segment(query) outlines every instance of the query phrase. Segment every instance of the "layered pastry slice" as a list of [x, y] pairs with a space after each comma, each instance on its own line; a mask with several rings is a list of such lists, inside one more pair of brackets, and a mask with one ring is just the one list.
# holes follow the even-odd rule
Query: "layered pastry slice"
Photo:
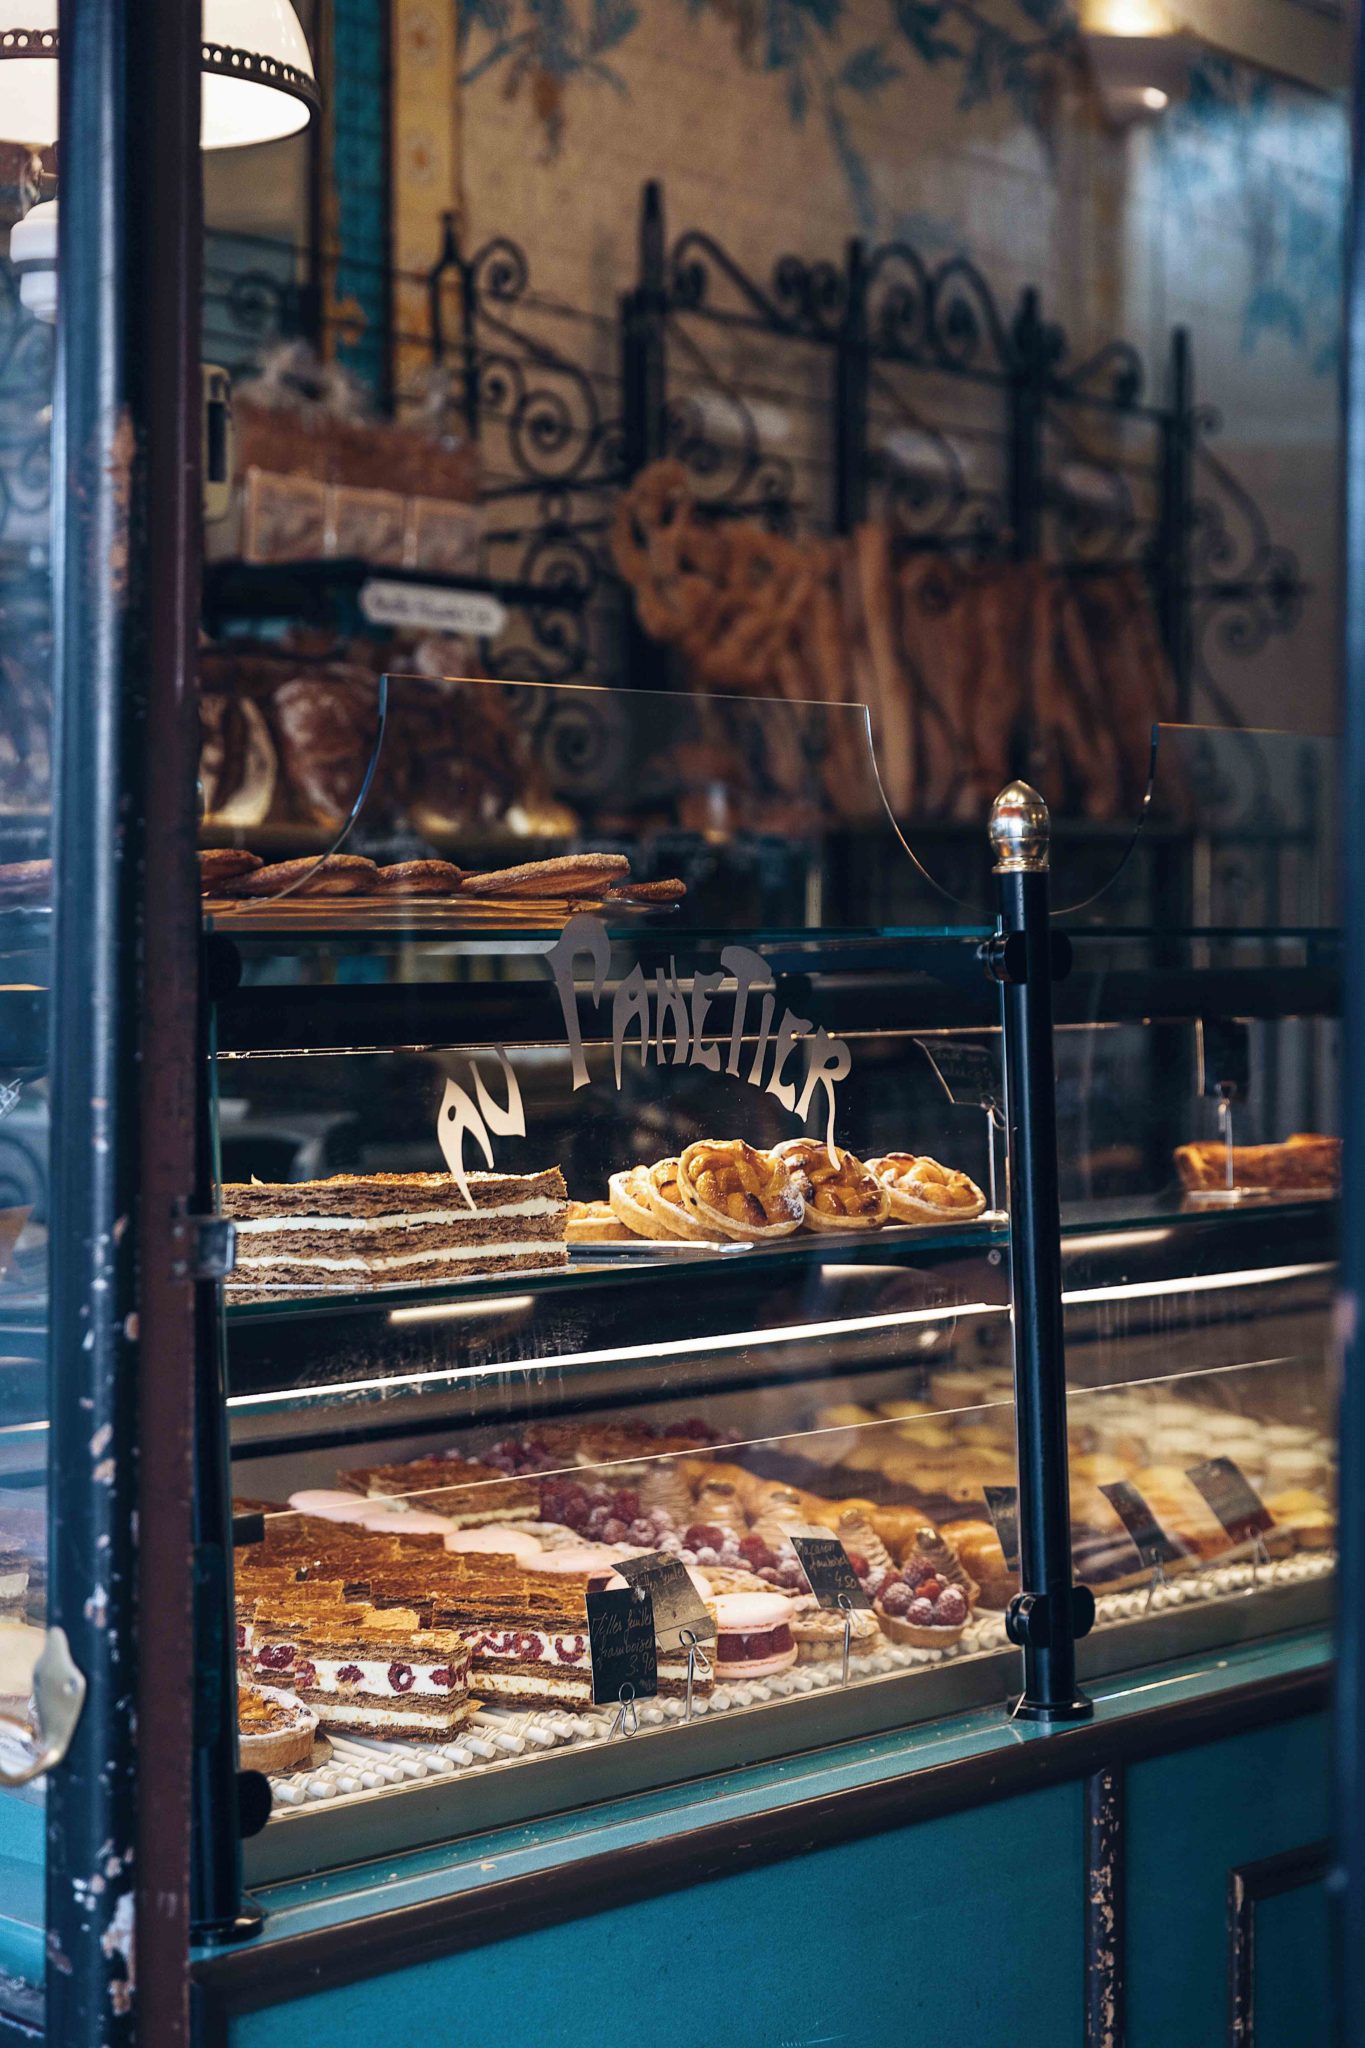
[[458, 1528], [483, 1526], [505, 1521], [534, 1521], [540, 1517], [540, 1488], [535, 1477], [511, 1477], [493, 1468], [452, 1458], [417, 1459], [399, 1464], [355, 1469], [340, 1475], [344, 1487], [371, 1497], [407, 1502], [409, 1509], [437, 1516]]
[[357, 1735], [437, 1742], [451, 1740], [469, 1717], [470, 1644], [461, 1632], [424, 1627], [417, 1610], [377, 1609], [366, 1604], [310, 1602], [308, 1587], [290, 1600], [260, 1603], [252, 1619], [250, 1659], [257, 1681], [287, 1684], [323, 1727]]
[[804, 1202], [804, 1226], [807, 1230], [836, 1232], [877, 1229], [888, 1220], [891, 1205], [888, 1189], [859, 1159], [839, 1146], [832, 1149], [818, 1138], [798, 1137], [779, 1144], [774, 1150], [796, 1177]]
[[562, 1173], [555, 1167], [528, 1176], [474, 1171], [467, 1176], [472, 1208], [454, 1179], [442, 1174], [342, 1175], [311, 1183], [229, 1183], [222, 1189], [222, 1212], [236, 1223], [236, 1285], [253, 1288], [350, 1289], [447, 1281], [493, 1272], [530, 1270], [566, 1264], [567, 1195]]

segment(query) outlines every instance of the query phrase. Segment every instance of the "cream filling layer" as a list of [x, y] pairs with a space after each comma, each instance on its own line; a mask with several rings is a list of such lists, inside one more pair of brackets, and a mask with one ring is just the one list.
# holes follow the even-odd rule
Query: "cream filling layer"
[[281, 1214], [234, 1221], [238, 1236], [278, 1231], [303, 1232], [408, 1229], [432, 1224], [541, 1216], [567, 1210], [566, 1201], [550, 1196], [534, 1196], [511, 1202], [469, 1209], [449, 1207], [425, 1211], [396, 1213], [369, 1218], [342, 1216]]
[[528, 1672], [500, 1673], [492, 1671], [478, 1673], [474, 1681], [475, 1696], [497, 1697], [528, 1694], [541, 1695], [561, 1700], [590, 1702], [592, 1689], [589, 1674], [569, 1673], [561, 1670], [553, 1675], [539, 1676]]
[[349, 1725], [386, 1726], [410, 1730], [419, 1725], [425, 1727], [458, 1727], [467, 1719], [470, 1711], [467, 1698], [455, 1695], [449, 1702], [448, 1714], [438, 1716], [405, 1714], [401, 1711], [360, 1701], [340, 1703], [329, 1700], [320, 1710], [320, 1719], [325, 1726], [345, 1726]]
[[284, 1254], [273, 1258], [237, 1258], [235, 1270], [266, 1270], [282, 1264], [309, 1270], [370, 1273], [456, 1260], [483, 1258], [506, 1258], [543, 1255], [547, 1249], [562, 1250], [562, 1239], [548, 1237], [534, 1240], [508, 1242], [500, 1240], [476, 1244], [458, 1244], [401, 1255], [378, 1258], [331, 1259]]
[[[351, 1659], [328, 1660], [300, 1659], [301, 1663], [312, 1664], [315, 1675], [305, 1688], [310, 1691], [339, 1692], [349, 1697], [364, 1693], [379, 1694], [387, 1698], [417, 1696], [449, 1698], [463, 1690], [467, 1682], [468, 1664], [467, 1654], [459, 1653], [443, 1663], [423, 1666], [408, 1664], [403, 1658], [383, 1662]], [[394, 1670], [411, 1673], [413, 1683], [405, 1685], [395, 1684], [391, 1675]], [[456, 1683], [435, 1682], [433, 1674], [438, 1671], [451, 1673]], [[343, 1681], [338, 1675], [343, 1671], [361, 1674]]]

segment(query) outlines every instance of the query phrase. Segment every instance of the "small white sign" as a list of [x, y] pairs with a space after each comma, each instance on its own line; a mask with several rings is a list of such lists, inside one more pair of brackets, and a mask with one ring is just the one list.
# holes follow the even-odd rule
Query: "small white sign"
[[373, 577], [360, 586], [359, 603], [363, 616], [370, 624], [414, 628], [491, 639], [501, 632], [507, 621], [507, 608], [491, 594], [445, 586], [401, 582]]

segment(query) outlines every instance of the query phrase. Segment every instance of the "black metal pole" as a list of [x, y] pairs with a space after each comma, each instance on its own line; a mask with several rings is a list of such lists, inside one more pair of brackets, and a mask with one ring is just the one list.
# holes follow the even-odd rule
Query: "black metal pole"
[[1012, 1322], [1018, 1473], [1018, 1518], [1021, 1590], [1007, 1612], [1008, 1633], [1024, 1651], [1024, 1687], [1015, 1714], [1037, 1720], [1078, 1720], [1093, 1710], [1076, 1683], [1075, 1642], [1093, 1625], [1094, 1598], [1072, 1582], [1052, 995], [1053, 977], [1070, 953], [1064, 939], [1054, 940], [1049, 914], [1048, 813], [1041, 797], [1026, 784], [1014, 783], [998, 796], [990, 820], [999, 889], [999, 929], [990, 960], [1002, 984], [1010, 1202]]
[[1161, 430], [1160, 499], [1154, 568], [1161, 635], [1175, 684], [1177, 717], [1184, 721], [1190, 713], [1189, 549], [1193, 515], [1192, 472], [1194, 429], [1193, 367], [1188, 330], [1178, 326], [1171, 334], [1168, 399]]
[[[137, 1691], [138, 1322], [136, 1221], [140, 1186], [139, 1050], [148, 593], [143, 577], [146, 453], [134, 362], [155, 311], [144, 296], [147, 218], [154, 205], [145, 140], [132, 116], [133, 76], [148, 18], [168, 12], [154, 0], [64, 0], [59, 13], [61, 158], [58, 339], [53, 442], [54, 683], [56, 692], [55, 855], [51, 1081], [49, 1619], [64, 1629], [89, 1690], [66, 1760], [47, 1777], [47, 2039], [75, 2044], [132, 2042], [136, 2026], [135, 1937], [140, 1881], [136, 1713]], [[174, 1641], [165, 1660], [170, 1690], [179, 1689]]]
[[834, 531], [846, 535], [866, 519], [868, 496], [868, 398], [867, 263], [864, 243], [855, 238], [848, 243], [845, 276], [846, 303], [835, 350], [833, 415], [835, 470]]
[[[1337, 1329], [1340, 1334], [1340, 1479], [1335, 1760], [1336, 1867], [1331, 1887], [1336, 1909], [1337, 2037], [1343, 2048], [1365, 2041], [1365, 1093], [1350, 1084], [1341, 1090], [1344, 1170], [1340, 1297]], [[1344, 672], [1343, 817], [1352, 818], [1365, 791], [1365, 50], [1358, 38], [1355, 52], [1353, 200], [1348, 246], [1345, 423]], [[1360, 961], [1365, 931], [1365, 835], [1347, 829], [1344, 840], [1344, 959]], [[1365, 1051], [1365, 978], [1358, 969], [1344, 975], [1343, 1075], [1359, 1075]]]
[[[627, 482], [668, 452], [666, 328], [668, 309], [666, 237], [662, 185], [652, 179], [643, 187], [639, 228], [639, 264], [637, 284], [620, 298], [623, 405], [622, 428], [622, 465]], [[639, 687], [660, 688], [668, 681], [667, 651], [643, 632], [627, 590], [626, 679]]]
[[1044, 344], [1040, 295], [1035, 287], [1027, 287], [1022, 294], [1014, 327], [1014, 365], [1008, 391], [1008, 497], [1011, 527], [1011, 555], [1016, 562], [1034, 559], [1041, 551], [1043, 494], [1042, 447]]

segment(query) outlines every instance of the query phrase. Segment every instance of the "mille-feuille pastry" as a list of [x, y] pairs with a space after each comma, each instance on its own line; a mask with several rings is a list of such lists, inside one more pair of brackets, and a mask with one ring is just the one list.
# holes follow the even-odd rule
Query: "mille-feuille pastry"
[[785, 1162], [771, 1153], [760, 1151], [740, 1139], [696, 1141], [683, 1150], [679, 1163], [679, 1186], [688, 1212], [709, 1232], [748, 1242], [768, 1242], [791, 1234], [801, 1227], [805, 1206], [796, 1181]]
[[859, 1159], [840, 1147], [829, 1148], [818, 1138], [799, 1137], [782, 1142], [773, 1149], [795, 1175], [804, 1203], [803, 1226], [810, 1231], [865, 1231], [880, 1228], [890, 1214], [889, 1192]]
[[642, 1165], [611, 1175], [609, 1182], [609, 1204], [616, 1217], [636, 1237], [657, 1241], [676, 1240], [676, 1233], [655, 1212], [648, 1199], [648, 1170]]
[[621, 1221], [608, 1201], [596, 1200], [585, 1202], [569, 1200], [565, 1237], [569, 1244], [594, 1244], [627, 1242], [634, 1240], [636, 1233]]
[[437, 859], [417, 859], [380, 867], [375, 877], [376, 893], [387, 896], [449, 897], [457, 893], [464, 878], [463, 870], [452, 863]]
[[708, 1242], [708, 1231], [689, 1212], [683, 1200], [679, 1183], [679, 1159], [673, 1156], [659, 1161], [645, 1170], [643, 1186], [646, 1202], [658, 1221], [672, 1235], [695, 1242]]
[[867, 1161], [868, 1168], [887, 1189], [892, 1219], [912, 1223], [965, 1223], [981, 1215], [986, 1207], [986, 1196], [964, 1171], [945, 1167], [926, 1155], [895, 1152]]
[[465, 874], [461, 892], [472, 897], [549, 899], [599, 895], [604, 889], [629, 875], [629, 862], [625, 855], [587, 852], [580, 854], [556, 857], [480, 874]]

